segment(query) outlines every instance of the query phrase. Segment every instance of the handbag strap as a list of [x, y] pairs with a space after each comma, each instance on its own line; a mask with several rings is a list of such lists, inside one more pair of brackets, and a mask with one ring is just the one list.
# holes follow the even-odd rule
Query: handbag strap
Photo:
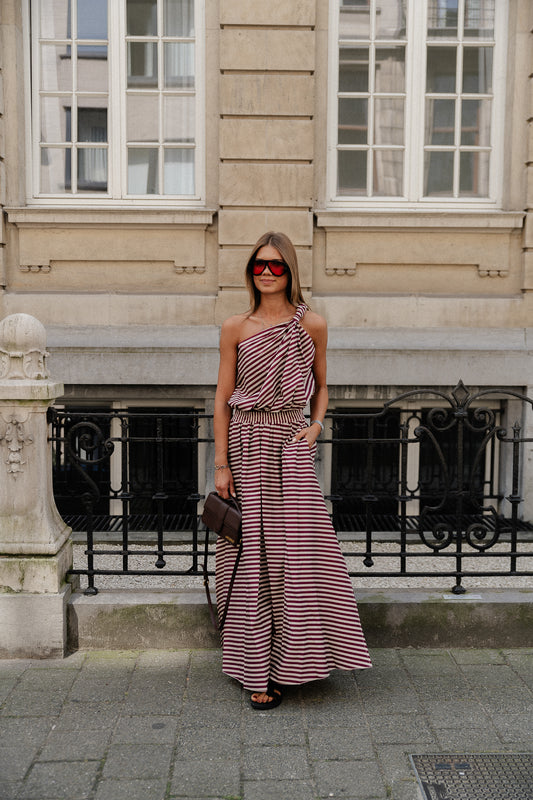
[[223, 629], [228, 611], [233, 587], [239, 562], [242, 554], [243, 546], [242, 537], [235, 561], [226, 598], [225, 606], [219, 624], [217, 621], [210, 593], [208, 569], [209, 528], [206, 527], [205, 534], [203, 572], [204, 585], [208, 604], [211, 621], [215, 629], [221, 633]]

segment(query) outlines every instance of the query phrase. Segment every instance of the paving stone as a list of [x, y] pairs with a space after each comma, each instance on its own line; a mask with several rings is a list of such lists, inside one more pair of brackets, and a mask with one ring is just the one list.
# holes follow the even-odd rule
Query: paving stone
[[340, 728], [336, 726], [328, 730], [314, 730], [309, 732], [309, 749], [311, 759], [321, 760], [332, 759], [345, 759], [352, 760], [356, 759], [373, 758], [374, 754], [372, 741], [365, 725], [358, 728]]
[[182, 650], [149, 650], [139, 653], [136, 662], [136, 670], [148, 669], [151, 671], [161, 669], [187, 672], [191, 659], [191, 651], [187, 649]]
[[252, 743], [256, 745], [296, 745], [305, 746], [306, 742], [305, 732], [299, 714], [294, 716], [259, 713], [254, 716], [246, 717], [243, 721], [243, 741]]
[[475, 664], [464, 668], [466, 677], [476, 693], [480, 689], [486, 689], [495, 688], [500, 689], [504, 688], [509, 689], [514, 688], [520, 691], [525, 688], [522, 680], [510, 666], [498, 664], [487, 665], [483, 664]]
[[82, 674], [78, 679], [72, 688], [69, 695], [69, 700], [78, 700], [82, 702], [90, 702], [96, 699], [100, 702], [116, 701], [120, 701], [125, 698], [130, 682], [130, 676], [127, 675], [114, 678], [95, 676], [88, 677]]
[[120, 718], [113, 734], [113, 744], [124, 743], [163, 743], [170, 744], [174, 742], [178, 723], [177, 717], [169, 715], [162, 716], [152, 715], [134, 715]]
[[43, 748], [39, 755], [39, 761], [83, 760], [88, 759], [100, 759], [104, 756], [112, 734], [112, 728], [100, 730], [80, 730], [75, 733], [52, 730], [49, 735]]
[[152, 714], [156, 715], [175, 714], [179, 712], [182, 706], [183, 701], [182, 696], [183, 692], [167, 685], [160, 687], [147, 685], [144, 687], [137, 687], [133, 689], [130, 687], [124, 700], [124, 713], [132, 715], [141, 714]]
[[430, 744], [434, 742], [434, 737], [425, 720], [420, 718], [414, 718], [408, 715], [393, 714], [386, 716], [374, 716], [368, 717], [370, 729], [370, 734], [376, 743], [405, 744], [413, 745], [416, 744]]
[[22, 781], [26, 775], [38, 751], [38, 746], [21, 748], [14, 739], [10, 745], [0, 747], [0, 798], [2, 793], [1, 785], [1, 781], [5, 780], [11, 782]]
[[168, 745], [136, 744], [110, 745], [103, 771], [103, 778], [117, 778], [142, 779], [157, 778], [168, 774], [172, 755], [172, 747]]
[[359, 800], [368, 800], [376, 798], [383, 800], [386, 796], [386, 788], [379, 770], [374, 761], [323, 761], [314, 763], [314, 769], [319, 797], [340, 797], [344, 798], [353, 797]]
[[457, 752], [461, 753], [476, 752], [490, 752], [502, 747], [499, 734], [491, 723], [486, 729], [475, 728], [471, 729], [467, 728], [462, 728], [454, 730], [448, 729], [436, 730], [436, 737], [439, 744], [439, 750], [446, 752]]
[[46, 692], [37, 690], [30, 690], [17, 686], [9, 695], [0, 713], [1, 716], [26, 717], [34, 717], [55, 716], [60, 715], [67, 692], [65, 691], [62, 695], [58, 695], [54, 692], [50, 694]]
[[17, 781], [17, 782], [2, 780], [0, 791], [1, 800], [16, 800], [20, 796], [20, 792], [22, 787], [22, 783]]
[[305, 748], [296, 746], [291, 747], [283, 746], [267, 746], [259, 747], [245, 746], [243, 758], [243, 775], [245, 780], [288, 780], [299, 779], [306, 780], [310, 779], [309, 766]]
[[92, 703], [70, 702], [66, 703], [59, 717], [54, 722], [58, 731], [62, 731], [91, 730], [108, 729], [113, 727], [123, 708], [123, 705], [117, 702], [113, 703], [99, 703], [96, 701]]
[[410, 780], [405, 780], [395, 781], [392, 783], [390, 795], [390, 800], [421, 800], [421, 792], [418, 783], [415, 778]]
[[199, 760], [205, 758], [223, 759], [228, 757], [237, 759], [241, 746], [241, 730], [224, 730], [219, 727], [208, 733], [205, 729], [197, 730], [193, 728], [184, 728], [179, 735], [176, 750], [176, 759], [181, 760]]
[[388, 783], [392, 784], [396, 781], [407, 780], [414, 778], [414, 771], [408, 755], [414, 748], [404, 745], [385, 745], [381, 744], [376, 746], [376, 750], [377, 758], [384, 776]]
[[489, 663], [496, 664], [506, 664], [507, 660], [503, 651], [499, 650], [483, 649], [481, 650], [472, 648], [458, 649], [455, 648], [450, 651], [453, 658], [457, 663], [463, 665], [478, 664], [480, 663], [485, 664]]
[[520, 713], [495, 713], [491, 716], [493, 725], [504, 743], [514, 742], [527, 744], [528, 749], [533, 749], [533, 709], [530, 708]]
[[310, 730], [315, 728], [324, 727], [330, 727], [334, 718], [336, 725], [345, 728], [360, 725], [364, 717], [362, 704], [356, 703], [329, 703], [325, 702], [318, 704], [309, 704], [305, 706], [305, 717]]
[[292, 780], [279, 781], [277, 780], [263, 780], [259, 781], [244, 781], [244, 796], [243, 800], [316, 800], [317, 796], [316, 791], [312, 783], [308, 781]]
[[144, 780], [128, 780], [123, 778], [117, 779], [105, 779], [99, 785], [96, 793], [95, 800], [165, 800], [167, 783], [166, 777], [159, 779], [155, 778]]
[[480, 703], [471, 701], [460, 701], [452, 700], [444, 701], [441, 700], [437, 701], [425, 701], [425, 714], [432, 727], [437, 728], [460, 728], [464, 727], [475, 728], [485, 728], [490, 725], [490, 718]]
[[180, 719], [182, 727], [202, 728], [206, 729], [221, 728], [232, 730], [240, 727], [240, 704], [233, 702], [225, 701], [221, 701], [217, 703], [212, 703], [197, 701], [188, 701], [183, 703], [181, 716]]
[[411, 675], [424, 674], [430, 674], [436, 676], [453, 675], [460, 676], [460, 669], [450, 653], [448, 651], [423, 649], [423, 651], [403, 651], [402, 656], [403, 663], [408, 671]]
[[416, 692], [414, 690], [398, 692], [392, 687], [385, 685], [381, 691], [374, 689], [368, 694], [362, 691], [362, 703], [365, 713], [370, 714], [400, 713], [419, 714], [424, 710]]
[[90, 796], [100, 765], [99, 761], [73, 761], [35, 764], [30, 774], [24, 783], [19, 796], [21, 800], [48, 800], [48, 798], [70, 800], [85, 800]]
[[47, 718], [34, 718], [30, 721], [24, 717], [0, 717], [0, 746], [7, 746], [16, 742], [19, 747], [31, 749], [35, 745], [39, 746], [43, 743], [52, 727], [57, 721], [55, 717]]
[[170, 793], [171, 797], [185, 797], [190, 800], [194, 797], [203, 798], [221, 798], [229, 796], [240, 798], [240, 771], [238, 761], [228, 760], [212, 759], [210, 760], [179, 760], [174, 763]]

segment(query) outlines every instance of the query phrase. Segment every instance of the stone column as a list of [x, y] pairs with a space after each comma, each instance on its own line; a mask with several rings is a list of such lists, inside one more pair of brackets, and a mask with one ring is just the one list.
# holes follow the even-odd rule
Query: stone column
[[49, 380], [46, 368], [46, 337], [43, 325], [35, 318], [21, 313], [6, 317], [0, 323], [0, 657], [55, 657], [64, 655], [66, 644], [66, 606], [71, 590], [64, 577], [72, 564], [72, 548], [69, 529], [58, 513], [53, 496], [51, 447], [48, 442], [47, 410], [57, 396], [63, 394], [63, 385]]

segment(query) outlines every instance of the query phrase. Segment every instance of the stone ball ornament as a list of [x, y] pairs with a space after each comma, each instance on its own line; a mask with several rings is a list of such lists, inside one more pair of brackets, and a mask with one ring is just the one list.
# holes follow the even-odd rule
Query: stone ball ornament
[[41, 322], [32, 316], [24, 313], [17, 313], [5, 317], [0, 323], [0, 380], [46, 380], [48, 376], [46, 361], [48, 354], [46, 350], [46, 331]]

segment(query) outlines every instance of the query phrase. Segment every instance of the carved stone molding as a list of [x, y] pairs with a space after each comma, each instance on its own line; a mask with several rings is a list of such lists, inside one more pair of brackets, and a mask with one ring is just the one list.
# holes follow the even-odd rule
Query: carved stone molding
[[326, 275], [331, 276], [335, 275], [338, 276], [343, 276], [345, 275], [352, 276], [356, 274], [357, 269], [356, 265], [347, 267], [326, 267], [325, 269]]
[[509, 268], [494, 268], [496, 267], [487, 268], [481, 265], [478, 265], [478, 275], [483, 278], [484, 277], [499, 277], [506, 278], [509, 274]]
[[0, 443], [5, 443], [7, 450], [7, 459], [3, 460], [7, 467], [7, 473], [16, 479], [18, 475], [22, 473], [27, 462], [23, 458], [24, 447], [33, 443], [33, 437], [25, 431], [24, 423], [13, 415], [5, 421], [4, 429], [0, 431]]
[[19, 264], [19, 270], [24, 273], [40, 273], [49, 273], [51, 270], [51, 266], [49, 263], [45, 264], [36, 265], [36, 264]]
[[44, 380], [48, 378], [46, 363], [48, 353], [45, 348], [46, 340], [46, 333], [43, 325], [36, 319], [29, 315], [20, 313], [11, 315], [3, 319], [0, 323], [0, 380]]
[[174, 269], [177, 274], [203, 274], [206, 270], [205, 266], [184, 266], [175, 264]]

